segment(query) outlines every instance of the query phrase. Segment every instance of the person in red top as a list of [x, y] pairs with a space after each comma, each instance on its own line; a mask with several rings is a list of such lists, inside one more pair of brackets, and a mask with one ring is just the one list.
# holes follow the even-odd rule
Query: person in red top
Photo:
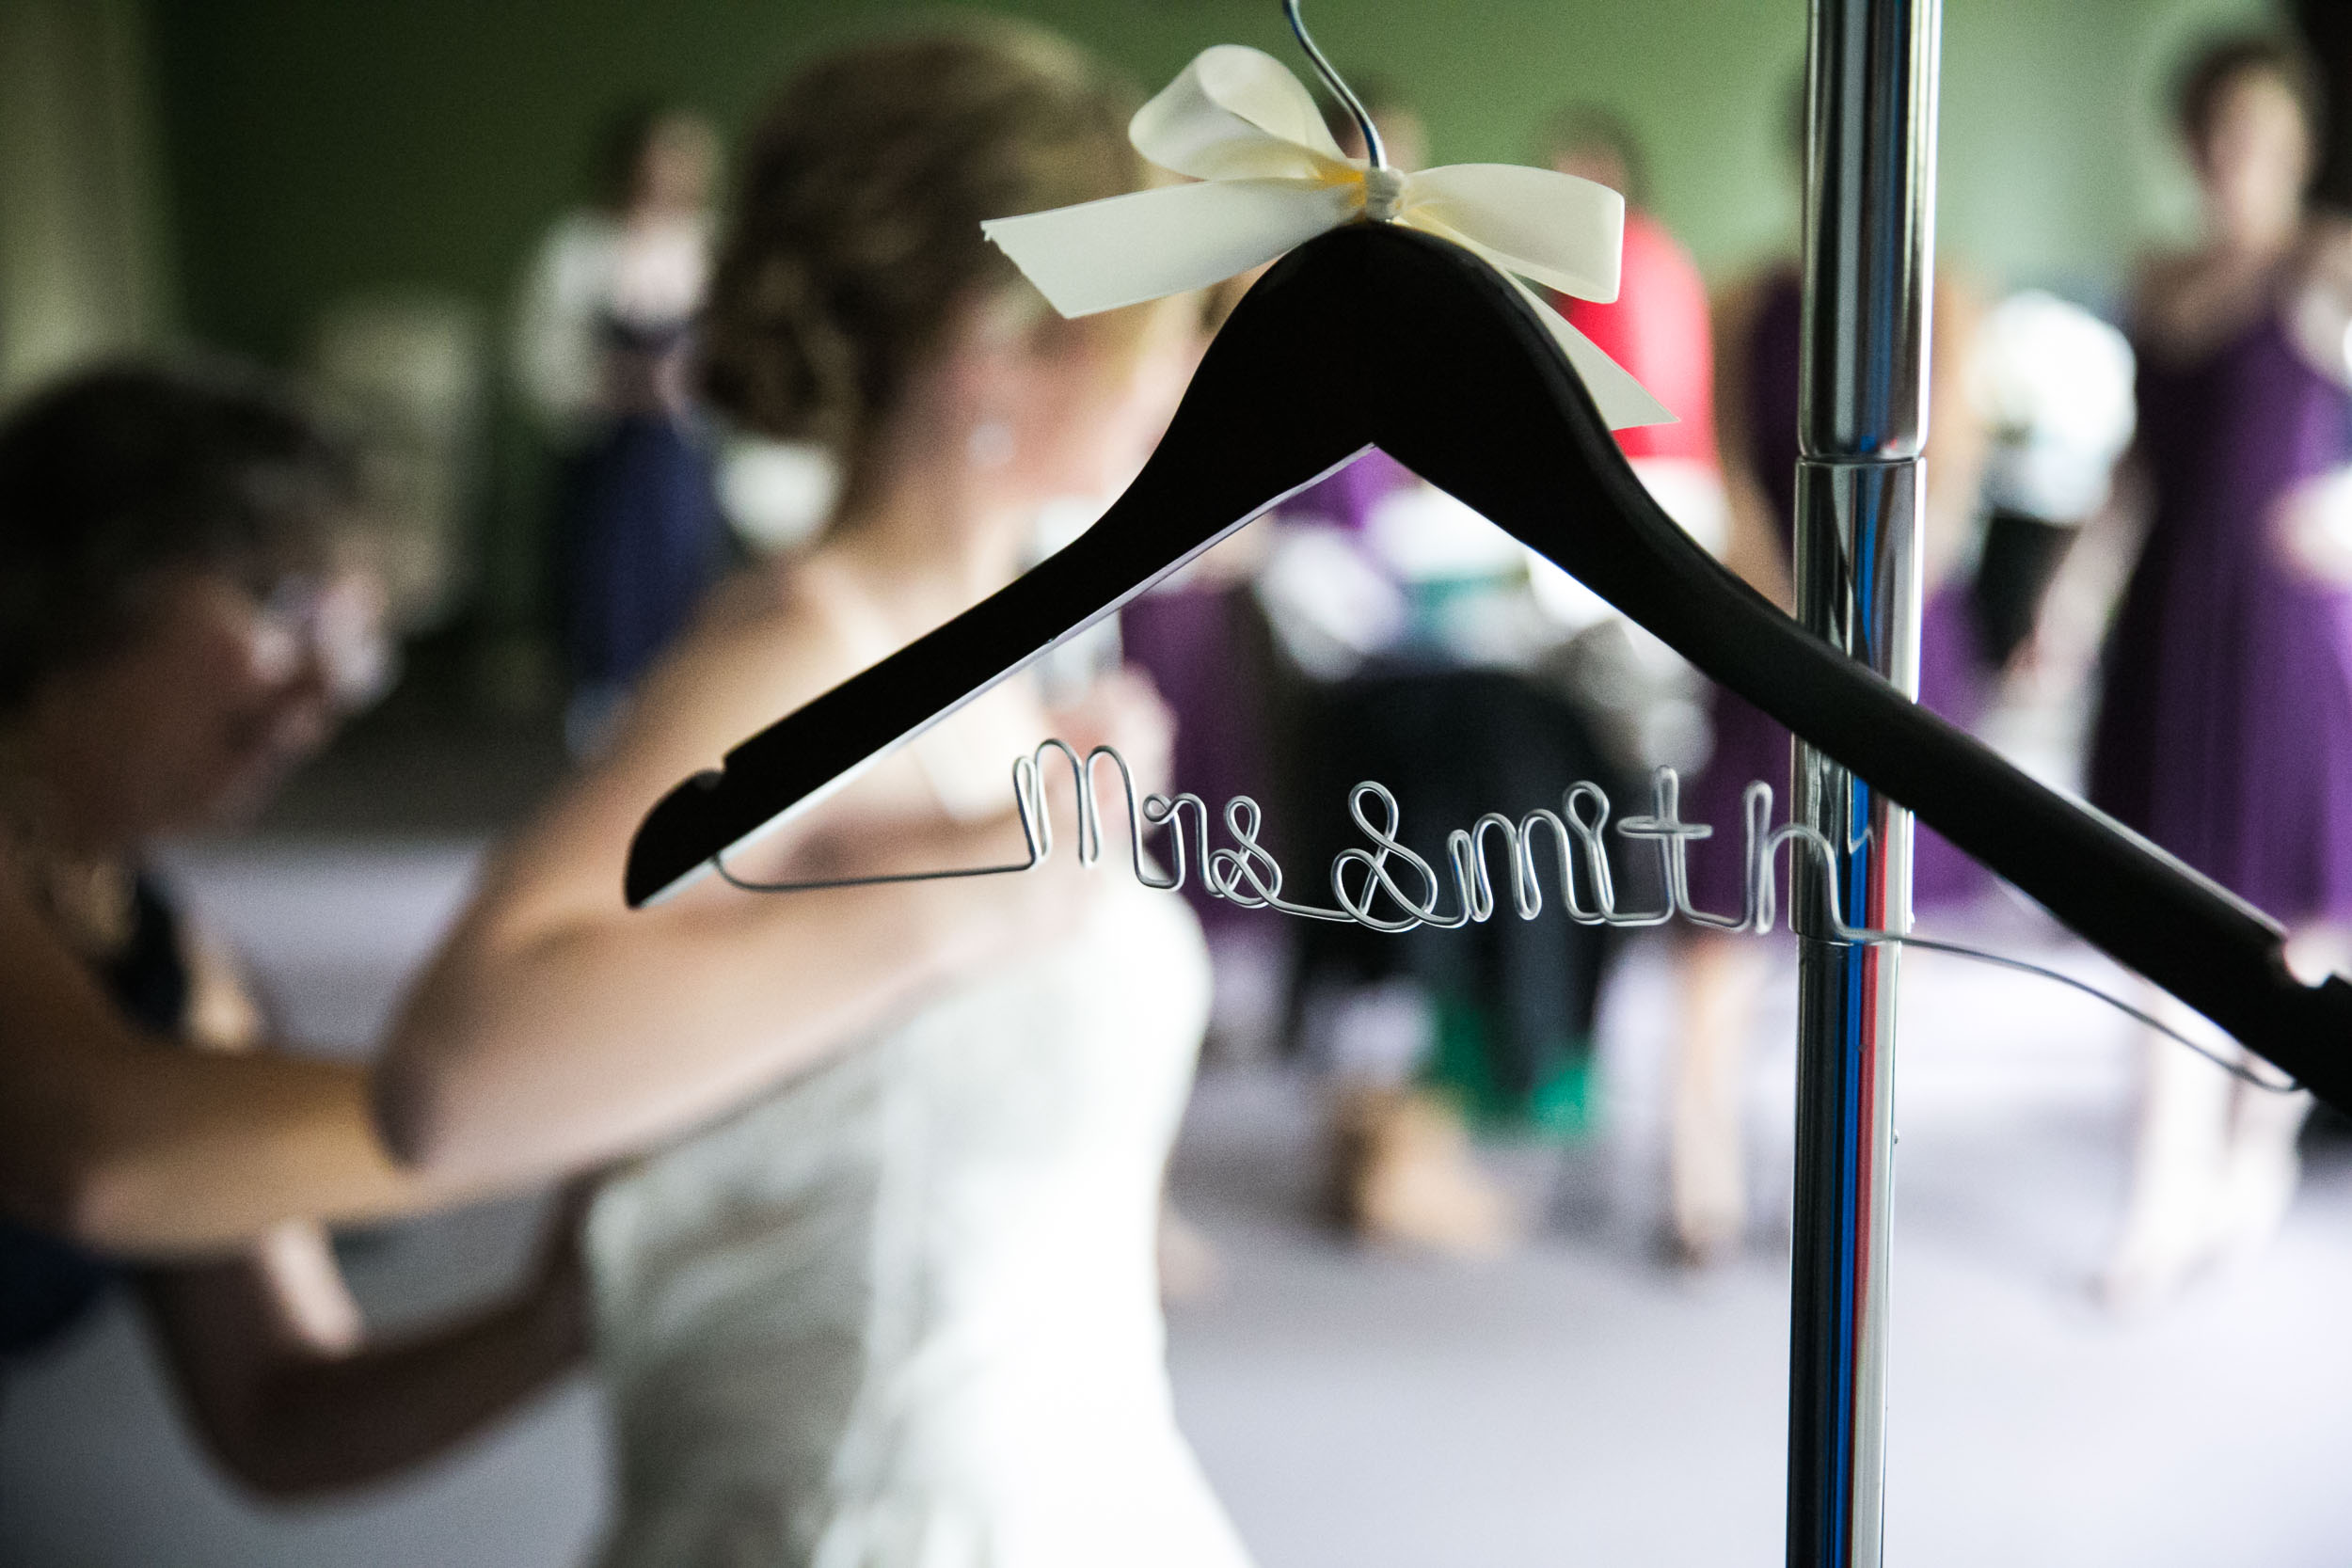
[[1640, 145], [1625, 123], [1604, 108], [1575, 104], [1553, 117], [1545, 138], [1544, 159], [1552, 168], [1614, 188], [1626, 198], [1619, 294], [1609, 304], [1554, 296], [1565, 318], [1640, 381], [1677, 418], [1676, 422], [1619, 430], [1618, 444], [1663, 507], [1711, 549], [1721, 552], [1727, 529], [1713, 409], [1714, 369], [1708, 289], [1690, 253], [1645, 206], [1646, 180]]

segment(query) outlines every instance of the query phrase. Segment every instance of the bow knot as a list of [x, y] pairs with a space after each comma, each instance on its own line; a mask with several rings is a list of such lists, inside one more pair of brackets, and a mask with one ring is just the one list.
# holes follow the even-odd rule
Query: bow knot
[[1129, 139], [1152, 164], [1198, 181], [983, 224], [983, 230], [1064, 316], [1082, 316], [1208, 286], [1267, 262], [1321, 233], [1356, 219], [1398, 222], [1461, 245], [1495, 267], [1528, 300], [1582, 380], [1611, 428], [1672, 422], [1676, 417], [1520, 280], [1525, 277], [1574, 297], [1604, 304], [1616, 298], [1624, 204], [1618, 192], [1555, 171], [1503, 165], [1459, 165], [1409, 173], [1344, 157], [1307, 89], [1279, 61], [1256, 49], [1222, 44], [1206, 50], [1131, 119]]
[[1407, 178], [1402, 171], [1385, 166], [1367, 168], [1363, 173], [1364, 194], [1364, 216], [1371, 221], [1383, 222], [1395, 220], [1400, 214], [1407, 188]]

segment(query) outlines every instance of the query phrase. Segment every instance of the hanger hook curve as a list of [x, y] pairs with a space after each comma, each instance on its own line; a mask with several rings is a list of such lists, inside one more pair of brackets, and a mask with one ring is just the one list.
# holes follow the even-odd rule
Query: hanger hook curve
[[1322, 80], [1352, 116], [1363, 138], [1370, 168], [1385, 170], [1388, 166], [1383, 142], [1365, 105], [1338, 72], [1309, 34], [1300, 12], [1300, 0], [1283, 0], [1283, 8], [1289, 26]]

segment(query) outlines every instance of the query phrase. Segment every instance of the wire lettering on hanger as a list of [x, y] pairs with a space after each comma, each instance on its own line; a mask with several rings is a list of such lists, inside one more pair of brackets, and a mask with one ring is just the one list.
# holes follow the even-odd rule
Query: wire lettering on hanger
[[[1912, 934], [1844, 925], [1835, 876], [1836, 855], [1824, 835], [1801, 822], [1772, 826], [1773, 790], [1758, 780], [1742, 792], [1743, 903], [1737, 915], [1701, 911], [1691, 901], [1687, 846], [1713, 835], [1712, 826], [1680, 818], [1678, 773], [1668, 766], [1653, 771], [1651, 812], [1616, 822], [1620, 840], [1656, 845], [1664, 902], [1654, 910], [1620, 911], [1605, 841], [1612, 805], [1600, 785], [1581, 780], [1566, 789], [1559, 814], [1541, 807], [1516, 818], [1491, 812], [1446, 836], [1447, 877], [1401, 840], [1401, 809], [1392, 792], [1375, 780], [1359, 781], [1349, 792], [1349, 816], [1372, 846], [1341, 850], [1329, 874], [1332, 907], [1287, 897], [1281, 865], [1262, 841], [1263, 808], [1247, 794], [1230, 799], [1221, 816], [1231, 845], [1210, 846], [1210, 808], [1199, 794], [1137, 796], [1131, 768], [1118, 750], [1104, 744], [1082, 755], [1062, 739], [1048, 739], [1011, 766], [1014, 809], [1026, 850], [1024, 860], [1001, 864], [817, 880], [762, 881], [737, 876], [718, 854], [709, 863], [726, 883], [743, 891], [776, 894], [1023, 873], [1041, 865], [1054, 852], [1054, 827], [1045, 791], [1047, 765], [1057, 754], [1067, 763], [1075, 797], [1075, 855], [1089, 868], [1104, 857], [1104, 831], [1098, 796], [1097, 769], [1108, 765], [1126, 811], [1129, 869], [1140, 884], [1158, 891], [1180, 891], [1196, 866], [1207, 894], [1238, 906], [1398, 934], [1421, 928], [1458, 929], [1492, 919], [1500, 909], [1489, 846], [1501, 846], [1513, 906], [1521, 919], [1535, 919], [1544, 910], [1543, 870], [1549, 863], [1566, 917], [1581, 925], [1643, 929], [1676, 920], [1727, 932], [1770, 934], [1778, 923], [1776, 862], [1786, 847], [1792, 884], [1802, 862], [1814, 869], [1819, 929], [1799, 934], [1836, 943], [1886, 943], [1923, 948], [2053, 980], [2112, 1006], [2261, 1089], [2288, 1093], [2296, 1087], [2248, 1069], [2128, 1002], [2074, 976], [2030, 961]], [[1164, 828], [1169, 870], [1156, 873], [1144, 840]]]
[[[1822, 899], [1824, 940], [1849, 942], [1902, 940], [1900, 933], [1848, 927], [1840, 913], [1831, 847], [1819, 832], [1799, 822], [1772, 827], [1772, 788], [1756, 781], [1744, 792], [1744, 906], [1737, 915], [1697, 910], [1689, 892], [1687, 848], [1715, 830], [1679, 817], [1679, 775], [1663, 766], [1652, 774], [1652, 812], [1616, 822], [1619, 839], [1656, 846], [1664, 901], [1658, 909], [1622, 911], [1605, 843], [1613, 805], [1599, 784], [1581, 780], [1565, 792], [1560, 813], [1540, 807], [1517, 818], [1491, 812], [1446, 836], [1446, 875], [1401, 840], [1402, 812], [1394, 794], [1377, 780], [1361, 781], [1349, 791], [1348, 813], [1371, 847], [1342, 849], [1329, 869], [1330, 906], [1287, 896], [1284, 869], [1262, 839], [1263, 811], [1249, 795], [1231, 798], [1221, 816], [1231, 844], [1212, 847], [1209, 805], [1196, 793], [1137, 795], [1130, 766], [1117, 749], [1100, 745], [1083, 755], [1060, 739], [1049, 739], [1012, 765], [1013, 803], [1027, 854], [1018, 862], [984, 866], [810, 881], [757, 881], [737, 876], [716, 856], [711, 863], [728, 883], [748, 892], [779, 893], [1024, 872], [1041, 865], [1054, 851], [1054, 827], [1046, 798], [1047, 765], [1057, 754], [1067, 764], [1075, 798], [1076, 855], [1083, 866], [1100, 862], [1105, 841], [1097, 769], [1109, 768], [1127, 816], [1130, 869], [1142, 885], [1165, 891], [1180, 890], [1196, 871], [1209, 895], [1239, 906], [1398, 934], [1422, 927], [1455, 929], [1492, 919], [1500, 909], [1493, 852], [1499, 846], [1513, 908], [1523, 920], [1542, 913], [1547, 865], [1568, 919], [1581, 925], [1640, 929], [1680, 919], [1710, 928], [1767, 935], [1778, 923], [1775, 863], [1786, 847], [1792, 870], [1809, 857]], [[1165, 829], [1168, 871], [1155, 874], [1144, 841]]]

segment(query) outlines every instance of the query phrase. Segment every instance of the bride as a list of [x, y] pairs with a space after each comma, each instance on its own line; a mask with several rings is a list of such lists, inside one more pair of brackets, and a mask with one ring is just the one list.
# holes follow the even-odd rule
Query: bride
[[[407, 1007], [379, 1082], [385, 1130], [411, 1163], [492, 1180], [581, 1167], [656, 1146], [608, 1181], [587, 1222], [601, 1366], [614, 1408], [620, 1490], [607, 1563], [1221, 1568], [1245, 1557], [1172, 1419], [1152, 1260], [1158, 1187], [1206, 1012], [1205, 950], [1183, 902], [1112, 874], [1057, 873], [764, 898], [707, 883], [649, 912], [627, 913], [618, 895], [630, 830], [663, 790], [735, 742], [1009, 581], [1042, 502], [1117, 489], [1158, 435], [1199, 348], [1195, 313], [1182, 302], [1062, 323], [980, 237], [980, 221], [1136, 189], [1145, 171], [1124, 137], [1131, 102], [1091, 59], [1029, 28], [973, 24], [891, 39], [819, 61], [791, 83], [755, 136], [704, 331], [707, 391], [747, 428], [831, 446], [846, 477], [834, 515], [810, 551], [735, 582], [646, 687], [611, 752], [503, 855]], [[1141, 683], [1113, 676], [1074, 709], [1050, 713], [1032, 686], [1009, 683], [868, 773], [736, 871], [802, 877], [1010, 859], [1009, 763], [1047, 734], [1165, 756], [1168, 720]]]

